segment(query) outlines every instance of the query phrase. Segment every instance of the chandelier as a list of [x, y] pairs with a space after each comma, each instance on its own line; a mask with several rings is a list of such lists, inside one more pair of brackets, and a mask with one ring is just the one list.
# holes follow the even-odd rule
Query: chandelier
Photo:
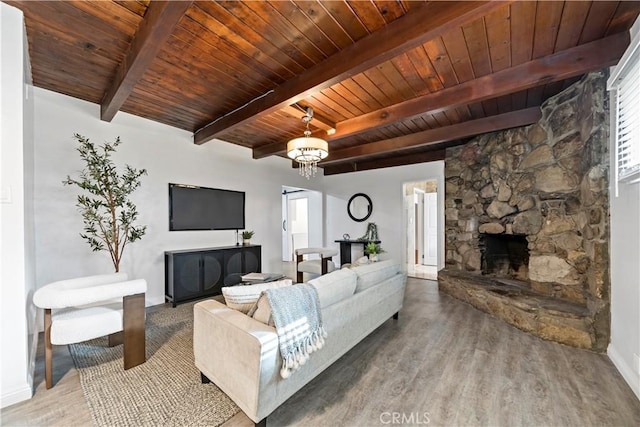
[[306, 126], [303, 137], [294, 138], [287, 143], [287, 156], [299, 163], [299, 171], [300, 175], [305, 176], [308, 180], [311, 176], [315, 176], [317, 171], [317, 163], [328, 156], [328, 143], [324, 140], [316, 137], [312, 137], [309, 128], [309, 124], [313, 117], [313, 111], [312, 107], [307, 107], [304, 115], [301, 119]]

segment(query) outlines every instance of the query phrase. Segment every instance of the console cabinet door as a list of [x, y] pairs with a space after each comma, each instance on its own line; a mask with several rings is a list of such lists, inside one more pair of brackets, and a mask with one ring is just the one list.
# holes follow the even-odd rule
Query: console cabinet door
[[220, 252], [215, 252], [206, 252], [202, 254], [202, 289], [203, 295], [216, 295], [221, 294], [221, 289], [223, 285], [224, 276], [225, 276], [223, 267], [224, 263], [224, 255]]
[[243, 249], [242, 254], [243, 267], [245, 273], [257, 272], [261, 272], [261, 247], [257, 246], [255, 247], [248, 247]]
[[236, 274], [244, 274], [243, 267], [242, 256], [242, 252], [238, 249], [228, 249], [224, 251], [224, 257], [225, 275]]
[[235, 249], [229, 249], [225, 251], [225, 275], [240, 273], [243, 274], [254, 272], [261, 272], [261, 248], [258, 246], [253, 246], [251, 247], [243, 247]]
[[177, 254], [173, 255], [173, 295], [174, 301], [177, 301], [197, 296], [201, 293], [201, 270], [200, 266], [202, 257], [199, 253], [186, 253], [182, 254]]

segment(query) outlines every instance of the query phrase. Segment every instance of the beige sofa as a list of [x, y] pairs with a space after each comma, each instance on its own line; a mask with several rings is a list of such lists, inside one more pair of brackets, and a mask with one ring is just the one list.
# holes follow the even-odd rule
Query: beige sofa
[[350, 269], [338, 270], [310, 281], [318, 290], [323, 321], [328, 335], [324, 348], [310, 355], [309, 361], [287, 379], [281, 378], [280, 373], [282, 362], [278, 348], [278, 338], [274, 328], [258, 321], [215, 300], [202, 301], [194, 306], [194, 346], [195, 364], [202, 374], [202, 382], [212, 381], [223, 391], [256, 423], [266, 423], [266, 417], [285, 401], [392, 316], [397, 319], [397, 313], [402, 308], [406, 278], [401, 272], [398, 264], [392, 261], [385, 261]]

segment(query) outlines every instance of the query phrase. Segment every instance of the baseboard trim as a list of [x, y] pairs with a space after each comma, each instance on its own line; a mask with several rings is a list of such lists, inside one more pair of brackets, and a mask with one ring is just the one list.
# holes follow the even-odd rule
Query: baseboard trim
[[32, 389], [27, 383], [25, 385], [15, 390], [5, 393], [4, 392], [0, 398], [0, 407], [2, 408], [30, 399], [32, 396]]
[[628, 366], [616, 348], [610, 343], [607, 349], [607, 354], [610, 359], [619, 372], [630, 387], [638, 399], [640, 401], [640, 375], [635, 374], [632, 368]]
[[150, 306], [160, 305], [165, 303], [165, 301], [164, 297], [155, 297], [157, 298], [151, 297], [147, 297], [146, 303], [146, 307], [152, 307]]

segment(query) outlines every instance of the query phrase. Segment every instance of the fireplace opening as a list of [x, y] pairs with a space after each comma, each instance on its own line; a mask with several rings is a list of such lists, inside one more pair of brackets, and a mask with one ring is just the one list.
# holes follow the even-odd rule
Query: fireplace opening
[[505, 277], [523, 280], [528, 280], [528, 269], [529, 255], [527, 237], [523, 235], [495, 234], [480, 234], [479, 243], [481, 254], [481, 260], [482, 274], [500, 277]]

